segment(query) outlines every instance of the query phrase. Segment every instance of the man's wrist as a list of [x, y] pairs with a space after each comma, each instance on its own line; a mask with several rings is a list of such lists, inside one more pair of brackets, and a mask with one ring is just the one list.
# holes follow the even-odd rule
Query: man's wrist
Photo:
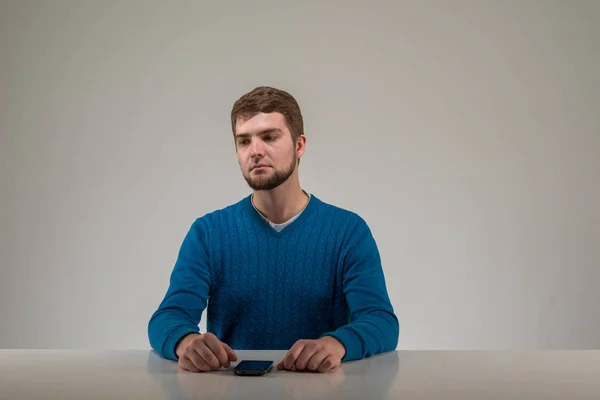
[[196, 336], [200, 336], [200, 334], [196, 333], [190, 333], [181, 338], [177, 345], [176, 344], [175, 353], [178, 359], [179, 358], [183, 352], [183, 351], [187, 346]]
[[341, 360], [344, 357], [346, 353], [346, 349], [344, 345], [340, 340], [333, 336], [329, 335], [324, 335], [321, 339], [333, 345], [337, 351], [337, 353], [340, 357]]

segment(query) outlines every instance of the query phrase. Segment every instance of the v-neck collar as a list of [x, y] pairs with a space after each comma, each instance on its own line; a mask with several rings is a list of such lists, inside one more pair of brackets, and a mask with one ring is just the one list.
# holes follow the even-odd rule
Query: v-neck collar
[[270, 224], [254, 206], [252, 203], [252, 193], [244, 199], [245, 207], [252, 218], [263, 230], [263, 231], [269, 235], [277, 237], [281, 237], [288, 234], [294, 230], [300, 225], [315, 211], [318, 200], [314, 194], [310, 194], [308, 203], [300, 213], [297, 218], [280, 231], [273, 228]]

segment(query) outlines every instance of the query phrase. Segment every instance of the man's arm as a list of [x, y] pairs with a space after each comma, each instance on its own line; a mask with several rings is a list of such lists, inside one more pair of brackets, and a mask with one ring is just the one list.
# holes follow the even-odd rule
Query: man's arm
[[342, 361], [349, 361], [371, 356], [380, 353], [395, 350], [398, 343], [399, 333], [399, 323], [392, 306], [388, 294], [379, 252], [375, 241], [369, 228], [364, 220], [358, 216], [356, 226], [352, 231], [348, 240], [342, 251], [343, 263], [343, 288], [349, 310], [349, 323], [332, 332], [322, 335], [334, 337], [340, 341], [346, 350]]
[[184, 239], [179, 251], [178, 257], [170, 278], [170, 285], [161, 303], [150, 319], [148, 326], [149, 341], [153, 349], [163, 357], [172, 360], [177, 360], [176, 347], [180, 340], [191, 333], [199, 333], [198, 325], [209, 298], [211, 279], [208, 260], [206, 231], [201, 220], [197, 219], [191, 227]]

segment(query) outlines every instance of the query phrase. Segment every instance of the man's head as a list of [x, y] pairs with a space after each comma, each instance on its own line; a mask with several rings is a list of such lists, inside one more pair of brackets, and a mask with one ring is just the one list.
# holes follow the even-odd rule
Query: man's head
[[251, 188], [255, 190], [271, 190], [282, 184], [295, 173], [301, 157], [305, 149], [305, 139], [303, 129], [303, 118], [297, 102], [290, 94], [282, 90], [264, 86], [255, 88], [238, 99], [233, 106], [231, 113], [231, 122], [238, 159], [244, 177]]

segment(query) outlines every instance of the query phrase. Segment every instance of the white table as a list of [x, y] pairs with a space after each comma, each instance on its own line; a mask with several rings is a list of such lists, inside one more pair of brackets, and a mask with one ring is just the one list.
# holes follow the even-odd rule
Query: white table
[[[354, 362], [345, 363], [339, 368], [327, 374], [274, 371], [263, 377], [242, 377], [233, 375], [232, 368], [208, 373], [192, 373], [180, 370], [175, 362], [162, 359], [153, 352], [145, 350], [111, 351], [67, 350], [0, 350], [0, 400], [40, 399], [266, 399], [431, 399], [600, 399], [600, 351], [397, 351]], [[286, 352], [280, 351], [238, 351], [239, 359], [269, 359], [277, 363]]]

